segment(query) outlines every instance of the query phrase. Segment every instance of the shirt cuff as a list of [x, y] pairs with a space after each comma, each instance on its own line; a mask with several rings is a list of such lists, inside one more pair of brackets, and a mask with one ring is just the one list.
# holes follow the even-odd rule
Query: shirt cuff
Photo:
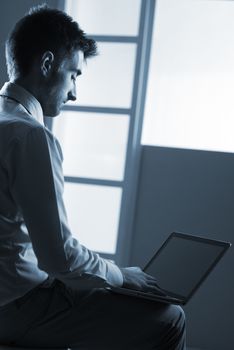
[[107, 265], [107, 282], [112, 286], [117, 287], [121, 287], [123, 284], [123, 276], [121, 271], [118, 267], [118, 266], [113, 263], [109, 262], [111, 261], [106, 261]]

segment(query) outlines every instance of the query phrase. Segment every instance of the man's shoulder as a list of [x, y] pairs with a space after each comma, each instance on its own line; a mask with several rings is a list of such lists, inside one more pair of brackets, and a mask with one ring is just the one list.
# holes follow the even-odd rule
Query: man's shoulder
[[36, 119], [26, 113], [17, 111], [16, 113], [12, 114], [13, 113], [8, 113], [4, 111], [0, 111], [0, 135], [4, 136], [8, 138], [12, 138], [13, 137], [19, 139], [26, 137], [28, 133], [29, 133], [34, 130], [41, 133], [44, 128], [44, 126], [39, 123]]

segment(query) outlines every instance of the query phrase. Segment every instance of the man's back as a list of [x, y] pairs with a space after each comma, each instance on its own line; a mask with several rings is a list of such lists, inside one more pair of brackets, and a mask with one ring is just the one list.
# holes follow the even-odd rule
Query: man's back
[[[16, 102], [15, 100], [5, 96], [0, 96], [0, 192], [0, 277], [1, 281], [0, 288], [0, 305], [3, 305], [25, 294], [48, 277], [46, 272], [39, 270], [37, 263], [37, 259], [32, 248], [32, 244], [23, 217], [21, 209], [15, 201], [13, 190], [13, 184], [16, 173], [14, 158], [21, 147], [23, 147], [23, 143], [28, 133], [34, 128], [41, 128], [40, 123], [30, 115], [23, 105]], [[25, 157], [28, 157], [26, 152]]]

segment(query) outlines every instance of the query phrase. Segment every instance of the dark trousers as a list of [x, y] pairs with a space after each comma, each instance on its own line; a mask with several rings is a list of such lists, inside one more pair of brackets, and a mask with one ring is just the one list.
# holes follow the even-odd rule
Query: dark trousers
[[118, 295], [103, 289], [95, 289], [91, 291], [73, 291], [60, 282], [55, 280], [50, 287], [41, 286], [34, 289], [23, 297], [9, 304], [5, 307], [0, 308], [0, 343], [32, 348], [33, 347], [62, 347], [68, 347], [81, 350], [92, 350], [96, 349], [105, 350], [146, 350], [150, 349], [167, 350], [185, 350], [185, 319], [183, 311], [179, 306], [163, 304], [127, 296]]

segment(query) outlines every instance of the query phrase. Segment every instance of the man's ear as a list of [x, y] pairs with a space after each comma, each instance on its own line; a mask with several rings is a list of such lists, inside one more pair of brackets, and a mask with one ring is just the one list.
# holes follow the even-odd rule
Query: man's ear
[[47, 77], [50, 73], [53, 65], [54, 59], [54, 54], [50, 51], [46, 51], [43, 55], [41, 61], [41, 71], [44, 77]]

